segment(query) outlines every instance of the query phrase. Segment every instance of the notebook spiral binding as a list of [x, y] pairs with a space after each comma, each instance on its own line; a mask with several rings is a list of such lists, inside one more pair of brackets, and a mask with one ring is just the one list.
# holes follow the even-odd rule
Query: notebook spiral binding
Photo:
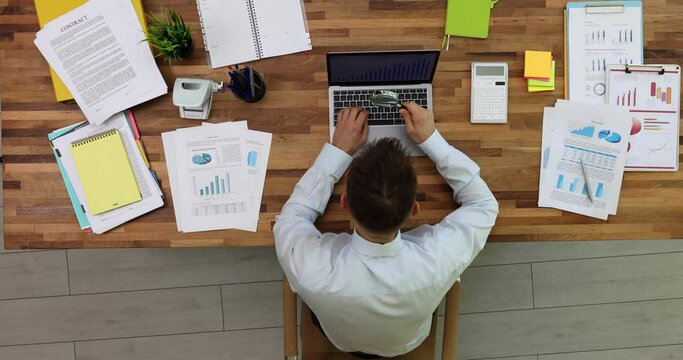
[[255, 10], [255, 6], [253, 0], [247, 0], [247, 3], [249, 11], [250, 20], [250, 25], [254, 42], [254, 48], [255, 52], [259, 59], [263, 57], [263, 50], [262, 46], [260, 42], [260, 34], [256, 15]]
[[78, 147], [86, 144], [89, 143], [118, 134], [118, 129], [113, 129], [100, 133], [81, 139], [75, 141], [71, 143], [72, 147]]
[[206, 33], [203, 20], [201, 6], [201, 0], [196, 0], [197, 9], [199, 17], [199, 21], [203, 40], [205, 51], [209, 51], [208, 43], [207, 42]]

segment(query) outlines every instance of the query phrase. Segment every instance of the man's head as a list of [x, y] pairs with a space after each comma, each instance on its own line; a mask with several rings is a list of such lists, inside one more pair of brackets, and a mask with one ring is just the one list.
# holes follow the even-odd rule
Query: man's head
[[420, 210], [415, 201], [417, 184], [416, 175], [411, 163], [409, 155], [399, 140], [392, 138], [384, 138], [366, 145], [357, 155], [350, 166], [347, 181], [346, 195], [351, 214], [362, 228], [376, 234], [386, 234], [393, 233], [401, 228], [411, 213], [415, 214]]

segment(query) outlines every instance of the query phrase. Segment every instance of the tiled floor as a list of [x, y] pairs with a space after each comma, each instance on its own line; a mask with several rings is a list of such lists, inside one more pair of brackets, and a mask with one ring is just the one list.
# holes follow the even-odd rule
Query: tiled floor
[[[93, 360], [281, 359], [282, 354], [281, 273], [272, 248], [216, 249], [176, 249], [88, 250], [9, 252], [0, 249], [0, 360], [64, 359]], [[593, 242], [489, 244], [463, 277], [459, 346], [459, 359], [482, 359], [499, 358], [533, 360], [634, 359], [683, 359], [683, 241]]]

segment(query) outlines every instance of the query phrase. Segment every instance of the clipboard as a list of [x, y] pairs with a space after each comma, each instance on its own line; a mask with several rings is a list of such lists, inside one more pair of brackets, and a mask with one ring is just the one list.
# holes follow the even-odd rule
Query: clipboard
[[625, 171], [678, 171], [679, 165], [680, 107], [681, 72], [681, 65], [609, 65], [607, 71], [607, 103], [614, 105], [628, 108], [632, 116], [631, 136], [629, 142], [629, 148]]
[[605, 101], [606, 84], [604, 75], [608, 64], [643, 64], [643, 48], [644, 42], [642, 1], [628, 0], [626, 1], [572, 2], [566, 4], [565, 15], [565, 60], [564, 64], [565, 78], [565, 99], [601, 103]]

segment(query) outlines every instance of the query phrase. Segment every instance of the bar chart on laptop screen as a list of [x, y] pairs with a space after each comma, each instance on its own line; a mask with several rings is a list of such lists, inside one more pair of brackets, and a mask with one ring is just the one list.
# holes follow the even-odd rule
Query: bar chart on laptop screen
[[345, 82], [368, 81], [383, 81], [390, 80], [413, 79], [422, 79], [427, 78], [431, 75], [430, 70], [430, 65], [427, 60], [423, 59], [411, 63], [405, 64], [400, 63], [373, 68], [357, 74], [341, 77], [340, 80]]
[[333, 55], [328, 58], [328, 67], [331, 83], [380, 83], [408, 81], [413, 82], [430, 82], [438, 59], [438, 53], [395, 53], [379, 53], [344, 55]]

